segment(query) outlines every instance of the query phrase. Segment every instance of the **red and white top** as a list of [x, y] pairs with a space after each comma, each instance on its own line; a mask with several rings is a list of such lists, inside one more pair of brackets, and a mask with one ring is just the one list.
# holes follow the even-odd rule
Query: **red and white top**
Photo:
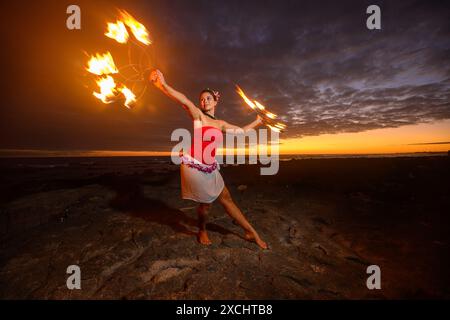
[[194, 124], [194, 133], [192, 138], [191, 147], [189, 152], [190, 156], [202, 163], [207, 165], [211, 165], [216, 162], [215, 158], [217, 146], [222, 145], [223, 139], [223, 135], [221, 130], [215, 127], [211, 126], [199, 126]]

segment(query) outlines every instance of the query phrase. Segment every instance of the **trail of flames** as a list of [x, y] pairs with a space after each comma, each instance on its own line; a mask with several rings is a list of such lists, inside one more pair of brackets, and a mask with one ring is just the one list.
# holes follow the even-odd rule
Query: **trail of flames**
[[266, 125], [272, 130], [276, 132], [280, 132], [285, 129], [286, 129], [286, 125], [280, 122], [276, 123], [273, 123], [273, 120], [277, 118], [277, 115], [273, 113], [268, 111], [266, 107], [257, 101], [249, 99], [238, 85], [236, 85], [236, 92], [239, 94], [249, 107], [260, 115], [265, 125]]
[[244, 100], [247, 104], [248, 105], [254, 110], [256, 109], [256, 105], [249, 99], [238, 85], [236, 85], [237, 91], [237, 92]]
[[271, 130], [276, 132], [280, 133], [281, 129], [278, 128], [270, 125], [268, 124], [266, 124]]

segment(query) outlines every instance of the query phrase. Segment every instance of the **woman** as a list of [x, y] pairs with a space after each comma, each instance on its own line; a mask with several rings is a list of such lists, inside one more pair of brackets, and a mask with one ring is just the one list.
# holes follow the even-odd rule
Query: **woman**
[[[268, 249], [267, 245], [260, 237], [234, 202], [228, 189], [225, 185], [219, 171], [218, 165], [214, 158], [215, 154], [215, 148], [210, 146], [211, 142], [214, 144], [222, 137], [222, 133], [230, 129], [234, 130], [238, 129], [251, 130], [263, 122], [259, 117], [253, 122], [242, 128], [230, 124], [215, 117], [215, 111], [219, 98], [219, 93], [209, 89], [203, 90], [200, 95], [200, 109], [196, 106], [183, 94], [170, 87], [165, 81], [163, 74], [158, 70], [153, 70], [149, 78], [158, 89], [183, 106], [190, 116], [194, 124], [194, 137], [190, 153], [183, 155], [180, 169], [181, 173], [182, 197], [200, 203], [197, 210], [199, 222], [198, 242], [207, 245], [211, 244], [206, 229], [206, 218], [213, 202], [218, 199], [230, 217], [234, 219], [245, 231], [245, 238], [250, 241], [255, 241], [262, 249]], [[211, 149], [211, 154], [204, 155], [205, 149]], [[209, 135], [211, 141], [205, 141]]]

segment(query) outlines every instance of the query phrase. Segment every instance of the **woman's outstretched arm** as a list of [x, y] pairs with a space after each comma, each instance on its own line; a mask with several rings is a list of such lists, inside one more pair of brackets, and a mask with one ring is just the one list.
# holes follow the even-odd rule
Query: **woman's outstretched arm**
[[150, 79], [154, 85], [169, 97], [182, 105], [183, 107], [189, 114], [192, 118], [194, 120], [200, 119], [200, 110], [183, 94], [174, 89], [167, 84], [162, 73], [158, 70], [154, 70], [151, 72]]
[[228, 123], [229, 122], [223, 121], [221, 121], [221, 123], [222, 131], [231, 130], [239, 131], [242, 130], [244, 134], [245, 133], [250, 130], [255, 128], [259, 125], [262, 124], [262, 120], [260, 116], [257, 116], [257, 119], [243, 127], [236, 126]]

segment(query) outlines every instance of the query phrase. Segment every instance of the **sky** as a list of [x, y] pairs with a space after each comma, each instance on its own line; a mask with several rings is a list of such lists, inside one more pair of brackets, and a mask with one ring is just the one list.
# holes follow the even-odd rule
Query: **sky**
[[[155, 153], [169, 151], [174, 146], [169, 137], [174, 129], [192, 127], [191, 122], [185, 111], [150, 85], [144, 90], [145, 82], [136, 83], [136, 90], [143, 94], [131, 111], [119, 103], [105, 105], [92, 96], [94, 78], [85, 69], [88, 55], [110, 51], [119, 67], [129, 64], [128, 50], [131, 50], [131, 60], [162, 71], [170, 85], [182, 92], [197, 104], [200, 91], [206, 87], [219, 90], [222, 96], [215, 116], [242, 127], [256, 117], [245, 105], [233, 88], [238, 83], [248, 95], [256, 99], [278, 114], [289, 128], [281, 136], [280, 153], [375, 153], [441, 151], [450, 150], [450, 6], [438, 1], [200, 1], [98, 1], [41, 1], [34, 3], [19, 1], [2, 5], [2, 27], [5, 47], [0, 54], [3, 62], [0, 149], [4, 151], [34, 150], [44, 152], [113, 152], [120, 154], [125, 151]], [[121, 45], [104, 36], [107, 21], [116, 21], [118, 8], [126, 10], [147, 26], [154, 43], [145, 50], [129, 45]], [[81, 9], [81, 30], [67, 30], [66, 25], [66, 9], [69, 4], [77, 4]], [[366, 7], [376, 3], [381, 9], [381, 30], [366, 29]]]

